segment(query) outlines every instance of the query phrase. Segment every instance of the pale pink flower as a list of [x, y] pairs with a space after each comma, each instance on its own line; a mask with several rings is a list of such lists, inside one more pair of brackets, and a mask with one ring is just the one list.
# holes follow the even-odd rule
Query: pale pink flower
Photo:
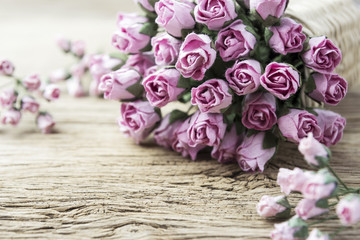
[[40, 129], [43, 134], [47, 134], [51, 133], [52, 130], [55, 125], [55, 123], [51, 115], [47, 113], [43, 114], [39, 114], [36, 120], [38, 128]]

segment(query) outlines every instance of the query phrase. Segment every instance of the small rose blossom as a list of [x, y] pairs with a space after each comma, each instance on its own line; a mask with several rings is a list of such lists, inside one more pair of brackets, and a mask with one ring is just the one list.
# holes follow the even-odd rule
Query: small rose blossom
[[270, 16], [277, 17], [275, 18], [280, 18], [284, 13], [288, 0], [249, 0], [249, 5], [250, 9], [255, 9], [258, 14], [260, 15], [263, 20], [265, 20]]
[[292, 94], [296, 93], [300, 85], [300, 76], [298, 72], [294, 68], [289, 65], [282, 63], [272, 62], [266, 66], [265, 73], [261, 76], [260, 80], [260, 84], [268, 91], [281, 100], [285, 100], [289, 98]]
[[61, 50], [65, 52], [69, 52], [71, 49], [71, 41], [62, 36], [57, 36], [56, 39], [56, 43]]
[[346, 125], [346, 119], [344, 118], [340, 115], [334, 112], [326, 110], [316, 109], [318, 123], [322, 131], [322, 137], [320, 140], [320, 142], [327, 146], [336, 145], [342, 138], [344, 129]]
[[245, 101], [242, 112], [242, 122], [245, 127], [249, 129], [253, 129], [261, 131], [269, 130], [275, 125], [277, 121], [276, 110], [276, 100], [274, 96], [269, 93], [263, 92], [258, 92], [250, 94], [245, 97]]
[[159, 70], [159, 67], [155, 65], [156, 66], [153, 66], [149, 68], [145, 71], [144, 76], [143, 74], [144, 78], [145, 78], [150, 75], [153, 74]]
[[153, 53], [147, 52], [146, 53], [142, 53], [131, 55], [128, 58], [124, 66], [124, 67], [133, 68], [138, 71], [141, 75], [144, 75], [147, 70], [155, 65]]
[[138, 145], [142, 141], [150, 134], [154, 127], [157, 122], [160, 121], [160, 116], [156, 113], [154, 108], [147, 101], [139, 101], [123, 103], [121, 105], [121, 116], [118, 120], [118, 123], [122, 132], [127, 136], [132, 137]]
[[68, 73], [63, 69], [57, 69], [50, 73], [50, 82], [53, 83], [57, 83], [63, 81], [68, 78]]
[[199, 81], [203, 79], [206, 71], [212, 66], [215, 61], [216, 57], [216, 52], [211, 46], [211, 40], [209, 36], [203, 34], [199, 34], [191, 33], [185, 39], [180, 49], [179, 57], [177, 61], [176, 66], [177, 70], [186, 78], [190, 78], [191, 77], [195, 80], [199, 80]]
[[343, 226], [352, 226], [360, 222], [360, 210], [359, 212], [360, 206], [360, 196], [358, 195], [350, 195], [346, 197], [342, 199], [341, 199], [336, 208], [336, 212]]
[[306, 35], [302, 31], [302, 25], [297, 23], [293, 20], [289, 18], [281, 18], [279, 26], [271, 26], [269, 29], [273, 34], [269, 41], [269, 45], [274, 51], [283, 55], [287, 55], [289, 53], [297, 53], [303, 51], [303, 45], [306, 39]]
[[46, 86], [43, 92], [43, 96], [46, 100], [51, 101], [53, 101], [59, 99], [61, 92], [58, 86], [54, 84], [50, 84]]
[[36, 120], [38, 128], [40, 129], [43, 134], [48, 134], [52, 132], [52, 130], [56, 123], [55, 122], [50, 114], [46, 113], [44, 114], [39, 114]]
[[146, 96], [151, 105], [158, 107], [162, 107], [166, 105], [170, 102], [175, 101], [177, 98], [185, 89], [177, 87], [178, 81], [180, 77], [180, 73], [175, 69], [168, 69], [164, 68], [159, 70], [153, 74], [150, 75], [145, 78], [142, 84], [143, 84], [146, 94]]
[[262, 217], [274, 217], [288, 210], [289, 209], [284, 206], [280, 205], [279, 203], [282, 199], [286, 199], [286, 197], [285, 196], [281, 196], [273, 197], [266, 195], [264, 195], [259, 202], [256, 207], [257, 213]]
[[[278, 224], [274, 224], [275, 228], [271, 233], [271, 238], [274, 240], [297, 240], [304, 239], [308, 234], [308, 224], [302, 220], [297, 216], [293, 216], [291, 219], [286, 222], [285, 222]], [[296, 236], [302, 236], [306, 236], [301, 238], [300, 238]]]
[[316, 116], [304, 110], [294, 109], [290, 109], [290, 112], [286, 115], [283, 116], [278, 119], [278, 125], [281, 132], [284, 137], [288, 140], [292, 142], [299, 143], [300, 140], [305, 137], [310, 133], [313, 133], [314, 138], [318, 140], [322, 139], [323, 135], [322, 131], [318, 123]]
[[13, 88], [11, 88], [4, 90], [0, 95], [0, 102], [3, 108], [7, 108], [13, 105], [14, 101], [15, 103], [17, 99], [17, 94]]
[[149, 1], [150, 0], [134, 0], [134, 2], [139, 4], [140, 5], [145, 9], [151, 12], [155, 11], [154, 10], [154, 8]]
[[139, 73], [133, 69], [127, 68], [126, 67], [110, 73], [103, 76], [99, 85], [99, 90], [104, 92], [104, 99], [121, 100], [127, 100], [132, 99], [136, 97], [132, 93], [128, 91], [128, 88], [140, 82], [141, 77]]
[[196, 6], [194, 10], [195, 20], [199, 23], [204, 24], [211, 30], [220, 30], [225, 23], [237, 17], [235, 10], [235, 4], [233, 0], [198, 0], [198, 4]]
[[84, 56], [85, 52], [85, 42], [80, 40], [76, 41], [74, 41], [71, 45], [71, 52], [76, 56], [80, 58]]
[[182, 42], [166, 33], [161, 34], [161, 35], [154, 37], [151, 41], [155, 58], [156, 65], [163, 66], [175, 64], [179, 54], [180, 49]]
[[220, 31], [217, 38], [215, 45], [216, 48], [219, 52], [222, 59], [227, 62], [228, 61], [235, 60], [241, 57], [247, 57], [254, 48], [256, 43], [256, 39], [255, 36], [246, 30], [246, 25], [243, 24], [241, 20], [236, 20], [231, 24]]
[[155, 21], [158, 25], [164, 28], [170, 34], [175, 37], [181, 37], [182, 35], [181, 30], [186, 29], [193, 29], [195, 25], [195, 21], [191, 13], [195, 6], [191, 1], [185, 0], [161, 0], [155, 3], [155, 11], [158, 16]]
[[317, 200], [306, 199], [302, 199], [298, 204], [296, 208], [295, 209], [296, 214], [302, 219], [305, 220], [307, 220], [314, 217], [325, 213], [329, 211], [329, 209], [327, 209], [321, 208], [316, 206]]
[[319, 200], [322, 199], [331, 197], [332, 193], [336, 190], [337, 184], [337, 180], [329, 173], [327, 169], [323, 169], [315, 173], [310, 172], [310, 175], [308, 175], [307, 179], [302, 187], [301, 193], [302, 193], [305, 199]]
[[313, 229], [310, 234], [306, 240], [329, 240], [331, 239], [329, 235], [328, 234], [324, 234], [320, 231], [317, 229]]
[[220, 79], [212, 79], [208, 80], [196, 88], [192, 88], [191, 93], [191, 105], [198, 106], [200, 111], [204, 113], [221, 113], [221, 110], [226, 109], [231, 104], [232, 100], [232, 94], [229, 93], [229, 89], [228, 84], [224, 81]]
[[314, 37], [309, 40], [309, 45], [310, 49], [303, 54], [302, 58], [306, 66], [320, 73], [327, 74], [331, 73], [338, 66], [342, 59], [342, 55], [340, 50], [336, 47], [332, 41], [328, 39], [324, 36], [320, 37]]
[[259, 62], [255, 60], [244, 60], [242, 61], [236, 61], [234, 65], [230, 68], [226, 70], [225, 77], [228, 82], [231, 89], [239, 96], [244, 95], [255, 92], [259, 88], [260, 84], [261, 70], [261, 66]]
[[265, 136], [265, 132], [261, 132], [251, 135], [250, 137], [246, 136], [240, 146], [236, 149], [237, 155], [237, 161], [241, 169], [246, 172], [259, 170], [259, 171], [263, 172], [266, 164], [274, 155], [277, 147], [266, 149], [263, 148], [263, 144]]
[[14, 65], [9, 61], [7, 60], [0, 59], [0, 75], [11, 76], [13, 73], [15, 69]]
[[33, 113], [37, 113], [39, 109], [40, 105], [35, 99], [29, 96], [24, 96], [21, 100], [21, 108], [23, 111], [27, 111]]
[[310, 93], [309, 92], [309, 96], [315, 100], [320, 102], [324, 102], [330, 105], [337, 105], [341, 100], [345, 98], [348, 88], [348, 84], [346, 80], [337, 74], [327, 74], [313, 73], [312, 76], [314, 80], [316, 86], [315, 90]]
[[79, 78], [74, 77], [76, 78], [69, 79], [66, 83], [68, 92], [70, 96], [78, 98], [78, 97], [82, 97], [86, 95], [85, 91]]
[[328, 153], [324, 146], [317, 140], [314, 138], [312, 133], [309, 133], [307, 137], [301, 139], [299, 144], [298, 149], [303, 156], [307, 163], [311, 165], [317, 166], [321, 165], [316, 158], [317, 157], [328, 157]]
[[214, 146], [211, 155], [213, 158], [217, 159], [219, 163], [226, 163], [237, 160], [236, 159], [236, 150], [237, 148], [241, 143], [243, 139], [243, 135], [239, 136], [236, 131], [236, 127], [237, 126], [233, 125], [230, 131], [226, 133], [220, 145], [218, 145]]
[[9, 124], [15, 126], [18, 124], [21, 118], [21, 112], [15, 109], [10, 109], [8, 110], [2, 114], [1, 119], [2, 124], [7, 125], [5, 124]]
[[37, 74], [32, 74], [34, 75], [30, 75], [24, 78], [22, 82], [25, 87], [30, 91], [35, 91], [39, 89], [41, 85], [41, 81], [39, 75]]
[[295, 192], [300, 192], [302, 189], [303, 184], [304, 184], [307, 179], [307, 175], [302, 170], [298, 168], [294, 168], [294, 170], [287, 169], [283, 168], [280, 168], [279, 171], [277, 178], [277, 183], [280, 187], [282, 192], [288, 195], [292, 192], [297, 191]]
[[176, 138], [175, 133], [182, 123], [182, 121], [175, 121], [174, 123], [170, 124], [170, 114], [167, 114], [161, 121], [160, 125], [154, 131], [154, 138], [156, 142], [159, 146], [163, 146], [164, 148], [171, 149], [172, 145], [176, 140]]

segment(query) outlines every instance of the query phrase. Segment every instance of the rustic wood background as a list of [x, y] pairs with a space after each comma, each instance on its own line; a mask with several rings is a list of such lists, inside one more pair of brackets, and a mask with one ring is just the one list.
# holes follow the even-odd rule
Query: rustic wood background
[[[294, 145], [283, 143], [277, 157], [263, 174], [242, 173], [236, 164], [221, 165], [202, 154], [199, 161], [194, 162], [157, 147], [151, 140], [142, 146], [137, 146], [120, 134], [114, 120], [120, 112], [118, 103], [91, 98], [75, 99], [65, 96], [59, 102], [48, 105], [57, 121], [56, 134], [43, 136], [35, 127], [32, 116], [27, 115], [17, 128], [0, 126], [0, 239], [84, 239], [92, 238], [109, 239], [267, 239], [275, 221], [267, 221], [258, 217], [255, 210], [256, 203], [263, 194], [276, 195], [280, 193], [275, 180], [279, 167], [305, 166]], [[114, 27], [114, 15], [121, 6], [129, 11], [135, 9], [131, 1], [108, 0], [105, 4], [95, 0], [59, 1], [55, 3], [44, 0], [2, 0], [0, 11], [0, 24], [1, 34], [0, 55], [8, 57], [16, 62], [19, 73], [26, 74], [39, 71], [45, 75], [66, 60], [53, 45], [53, 37], [58, 31], [67, 36], [81, 38], [87, 41], [90, 49], [94, 50], [105, 45]], [[333, 166], [343, 179], [352, 186], [360, 185], [360, 110], [360, 88], [354, 88], [342, 104], [332, 109], [347, 117], [348, 123], [343, 140], [333, 150]], [[354, 240], [359, 238], [360, 232], [358, 227], [340, 235], [340, 239]], [[321, 225], [324, 230], [333, 231], [338, 222], [332, 221], [326, 225]]]

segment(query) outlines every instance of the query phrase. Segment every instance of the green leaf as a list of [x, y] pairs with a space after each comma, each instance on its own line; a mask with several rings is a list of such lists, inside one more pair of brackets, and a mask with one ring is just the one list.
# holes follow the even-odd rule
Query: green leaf
[[264, 35], [266, 44], [269, 46], [269, 41], [273, 35], [274, 34], [269, 28], [265, 28], [265, 32]]
[[185, 39], [186, 38], [188, 34], [192, 33], [194, 30], [195, 29], [182, 29], [181, 31], [181, 35], [182, 39]]
[[258, 41], [260, 38], [260, 37], [258, 33], [256, 32], [254, 28], [248, 25], [245, 27], [246, 32], [247, 31], [253, 35], [254, 35], [254, 36]]
[[305, 92], [308, 94], [314, 91], [315, 89], [316, 91], [316, 84], [312, 74], [311, 74], [308, 79], [306, 83]]
[[260, 131], [258, 131], [254, 129], [248, 129], [247, 133], [247, 137], [251, 137], [253, 135], [258, 133]]
[[232, 112], [234, 113], [232, 113], [225, 115], [224, 116], [223, 120], [225, 124], [230, 125], [232, 125], [236, 116], [236, 113]]
[[143, 26], [140, 31], [141, 34], [147, 35], [151, 37], [155, 36], [157, 33], [158, 25], [152, 22], [146, 22], [148, 23], [144, 23]]
[[191, 82], [190, 78], [185, 78], [182, 76], [181, 75], [178, 81], [177, 87], [180, 88], [189, 88], [191, 87], [191, 83], [189, 82]]
[[149, 43], [149, 44], [139, 51], [143, 52], [147, 52], [152, 50], [152, 46], [150, 42]]
[[281, 198], [278, 202], [277, 200], [277, 204], [278, 204], [285, 207], [290, 209], [291, 207], [291, 205], [289, 203], [287, 198], [285, 197]]
[[158, 0], [148, 0], [149, 4], [154, 7], [156, 2], [160, 1]]
[[278, 139], [271, 131], [267, 131], [266, 130], [265, 135], [263, 143], [263, 149], [268, 149], [276, 147], [278, 143]]
[[144, 89], [142, 85], [139, 83], [137, 83], [127, 88], [126, 90], [132, 94], [136, 97], [141, 97], [143, 93]]
[[186, 91], [178, 97], [178, 101], [180, 101], [182, 103], [186, 103], [190, 101], [191, 99], [191, 92], [186, 92]]
[[329, 207], [328, 200], [326, 199], [320, 199], [322, 200], [318, 200], [315, 205], [316, 207], [324, 209], [328, 209]]
[[282, 212], [279, 213], [275, 215], [276, 218], [281, 219], [285, 219], [289, 218], [289, 217], [291, 213], [291, 209], [289, 208], [288, 208]]
[[246, 131], [246, 129], [244, 125], [243, 125], [241, 121], [235, 121], [235, 123], [237, 135], [240, 135]]
[[129, 55], [118, 52], [113, 52], [115, 53], [111, 53], [108, 55], [112, 58], [120, 59], [121, 60], [125, 63], [127, 61], [128, 57], [128, 56]]
[[186, 119], [188, 117], [187, 113], [183, 112], [179, 110], [174, 110], [170, 113], [169, 122], [171, 124], [177, 121], [178, 120]]
[[307, 238], [308, 234], [308, 224], [300, 218], [296, 216], [294, 216], [288, 221], [288, 225], [293, 228], [299, 228], [299, 230], [295, 232], [293, 236], [299, 238], [304, 239], [302, 238]]

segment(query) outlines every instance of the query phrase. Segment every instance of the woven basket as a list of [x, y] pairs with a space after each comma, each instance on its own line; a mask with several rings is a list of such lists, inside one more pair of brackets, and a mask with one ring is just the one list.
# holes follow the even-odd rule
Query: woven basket
[[[348, 81], [350, 87], [360, 83], [360, 0], [290, 0], [290, 1], [287, 11], [288, 16], [303, 24], [304, 28], [304, 32], [312, 36], [317, 36], [326, 35], [340, 48], [343, 54], [343, 59], [341, 64], [335, 70]], [[308, 106], [316, 106], [316, 104], [304, 95], [304, 100]]]

